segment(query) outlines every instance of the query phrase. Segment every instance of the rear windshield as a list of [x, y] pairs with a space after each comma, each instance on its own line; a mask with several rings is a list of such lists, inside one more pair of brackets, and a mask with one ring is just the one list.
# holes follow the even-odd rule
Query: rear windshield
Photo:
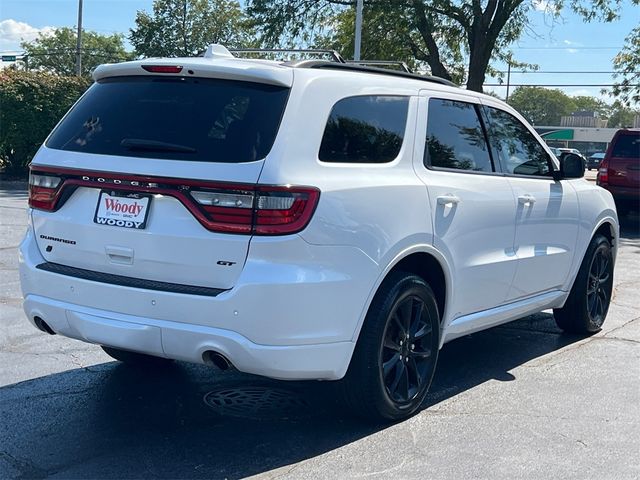
[[618, 158], [626, 158], [640, 160], [640, 131], [636, 134], [628, 134], [618, 135], [618, 136], [613, 146], [611, 157]]
[[104, 79], [94, 84], [54, 131], [47, 142], [48, 148], [89, 153], [177, 160], [233, 163], [248, 162], [264, 158], [272, 147], [288, 97], [289, 88], [246, 82], [215, 79], [141, 76]]

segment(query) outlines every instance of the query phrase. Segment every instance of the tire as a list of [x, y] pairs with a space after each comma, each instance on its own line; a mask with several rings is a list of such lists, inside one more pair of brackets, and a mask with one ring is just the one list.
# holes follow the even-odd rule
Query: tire
[[342, 397], [349, 408], [359, 416], [375, 420], [398, 420], [410, 416], [419, 409], [430, 387], [437, 361], [440, 337], [440, 320], [436, 300], [432, 290], [422, 278], [405, 272], [394, 272], [385, 279], [375, 296], [366, 317], [347, 374], [340, 382]]
[[105, 353], [114, 359], [129, 365], [135, 366], [152, 367], [166, 366], [174, 362], [169, 359], [139, 353], [106, 346], [101, 346]]
[[611, 246], [609, 239], [598, 233], [592, 240], [587, 250], [568, 298], [563, 308], [554, 309], [554, 317], [559, 328], [566, 332], [582, 334], [591, 334], [599, 331], [604, 323], [610, 303], [613, 289], [613, 277], [614, 267]]

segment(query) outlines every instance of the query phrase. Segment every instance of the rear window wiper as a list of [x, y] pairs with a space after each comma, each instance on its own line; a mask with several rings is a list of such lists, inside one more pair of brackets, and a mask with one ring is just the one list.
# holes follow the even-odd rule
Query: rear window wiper
[[188, 153], [196, 153], [197, 149], [187, 146], [159, 141], [145, 139], [125, 138], [120, 143], [120, 145], [131, 150], [167, 152]]

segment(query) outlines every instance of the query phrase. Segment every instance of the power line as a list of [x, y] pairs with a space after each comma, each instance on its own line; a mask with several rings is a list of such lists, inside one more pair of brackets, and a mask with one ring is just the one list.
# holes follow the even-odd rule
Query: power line
[[[617, 86], [617, 84], [516, 84], [510, 83], [509, 86], [512, 87], [610, 87]], [[501, 87], [507, 87], [506, 83], [486, 83], [482, 86]], [[640, 84], [630, 84], [629, 87], [640, 87]]]
[[[512, 70], [510, 74], [521, 74], [519, 75], [526, 74], [608, 74], [621, 73], [614, 71], [516, 71]], [[507, 73], [507, 71], [497, 71], [497, 73]], [[629, 73], [638, 74], [639, 72], [627, 72]]]
[[572, 46], [568, 45], [568, 46], [539, 47], [515, 47], [515, 49], [522, 50], [613, 50], [611, 49], [619, 50], [623, 48], [622, 46], [616, 47], [603, 46], [593, 47], [584, 47]]

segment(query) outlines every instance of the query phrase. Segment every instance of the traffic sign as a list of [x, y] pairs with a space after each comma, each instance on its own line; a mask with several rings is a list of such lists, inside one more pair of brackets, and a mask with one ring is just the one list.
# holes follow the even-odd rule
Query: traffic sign
[[16, 55], [2, 55], [2, 62], [15, 62], [17, 58]]

